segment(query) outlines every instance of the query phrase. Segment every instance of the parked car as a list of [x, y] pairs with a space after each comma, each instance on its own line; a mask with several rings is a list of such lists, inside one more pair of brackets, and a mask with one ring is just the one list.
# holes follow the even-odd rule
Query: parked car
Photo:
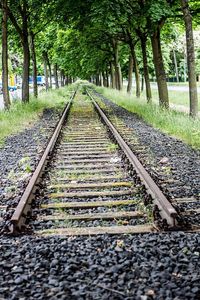
[[12, 91], [10, 92], [15, 91], [17, 90], [17, 86], [8, 86], [9, 91]]

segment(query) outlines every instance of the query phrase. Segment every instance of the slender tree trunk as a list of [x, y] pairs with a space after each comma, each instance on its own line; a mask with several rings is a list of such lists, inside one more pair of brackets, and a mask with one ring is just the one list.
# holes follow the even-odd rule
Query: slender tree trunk
[[141, 92], [145, 91], [144, 90], [144, 77], [142, 73], [141, 84]]
[[142, 51], [143, 61], [143, 68], [145, 83], [146, 90], [146, 94], [147, 102], [150, 103], [152, 99], [151, 87], [150, 82], [149, 74], [148, 63], [147, 56], [146, 43], [147, 39], [146, 36], [142, 35], [140, 37]]
[[58, 77], [57, 63], [56, 65], [55, 63], [54, 68], [54, 75], [55, 85], [56, 89], [59, 88]]
[[103, 82], [103, 86], [106, 87], [107, 87], [107, 84], [106, 75], [104, 71], [102, 72]]
[[166, 76], [165, 72], [163, 59], [162, 54], [160, 38], [160, 28], [158, 27], [157, 29], [151, 37], [152, 48], [153, 52], [153, 58], [155, 69], [156, 76], [158, 88], [159, 99], [159, 103], [161, 107], [168, 109], [169, 107], [168, 89], [167, 87]]
[[193, 36], [192, 21], [192, 17], [190, 11], [189, 5], [188, 4], [189, 0], [181, 0], [181, 3], [183, 14], [185, 24], [186, 34], [187, 57], [188, 73], [189, 86], [190, 106], [190, 114], [192, 117], [196, 117], [198, 113], [198, 101], [197, 88], [196, 77], [195, 62], [194, 41]]
[[44, 69], [45, 83], [46, 91], [50, 90], [49, 89], [49, 85], [48, 74], [47, 62], [46, 51], [43, 52], [43, 57]]
[[100, 84], [100, 77], [98, 73], [96, 76], [96, 85], [99, 86]]
[[124, 89], [123, 88], [123, 80], [121, 68], [120, 61], [119, 63], [119, 76], [120, 90]]
[[138, 65], [136, 56], [135, 51], [135, 47], [131, 39], [129, 43], [131, 53], [133, 60], [133, 64], [135, 73], [136, 87], [136, 97], [140, 98], [140, 77]]
[[107, 68], [106, 70], [106, 75], [105, 73], [106, 79], [106, 86], [109, 87], [109, 74]]
[[100, 71], [99, 78], [99, 85], [102, 86], [103, 86], [102, 73]]
[[133, 75], [132, 77], [133, 73], [133, 60], [132, 55], [129, 55], [129, 59], [128, 74], [128, 78], [127, 93], [128, 93], [130, 94], [132, 89], [132, 85]]
[[173, 53], [174, 62], [175, 68], [176, 77], [176, 81], [179, 82], [179, 76], [177, 62], [176, 53], [174, 49], [172, 49]]
[[61, 70], [61, 87], [64, 87], [64, 72], [65, 71]]
[[117, 41], [113, 39], [113, 40], [112, 44], [113, 42], [114, 58], [115, 75], [115, 81], [116, 89], [121, 90], [122, 88], [122, 82], [121, 69], [119, 59], [119, 54], [118, 43]]
[[34, 32], [30, 32], [30, 45], [31, 53], [33, 68], [33, 91], [34, 95], [37, 99], [38, 96], [38, 92], [37, 79], [37, 64], [35, 48], [35, 43], [34, 39], [35, 37], [33, 33]]
[[23, 47], [23, 73], [22, 90], [22, 102], [26, 103], [29, 102], [29, 76], [30, 56], [29, 48], [28, 37], [28, 32], [26, 37], [26, 35], [24, 36]]
[[30, 59], [30, 55], [28, 37], [28, 16], [29, 16], [27, 8], [27, 1], [23, 0], [23, 5], [19, 6], [16, 7], [21, 15], [22, 19], [22, 22], [18, 22], [18, 20], [13, 14], [9, 7], [8, 8], [8, 13], [9, 17], [20, 37], [22, 45], [23, 51], [23, 73], [22, 78], [23, 76], [22, 85], [22, 102], [27, 103], [25, 102], [29, 102], [29, 75]]
[[8, 18], [7, 13], [7, 0], [2, 0], [2, 14], [3, 12], [2, 21], [2, 79], [3, 97], [4, 105], [5, 109], [9, 109], [11, 104], [9, 95], [8, 84], [8, 53], [7, 34], [7, 22]]
[[111, 86], [114, 90], [116, 88], [115, 73], [114, 69], [114, 65], [112, 61], [110, 64], [111, 78]]
[[47, 57], [46, 55], [47, 60], [47, 64], [49, 72], [49, 76], [50, 82], [49, 86], [52, 90], [52, 74], [51, 65], [49, 59], [47, 51], [46, 53]]
[[187, 59], [186, 48], [184, 51], [184, 82], [187, 82]]
[[22, 40], [23, 52], [23, 72], [22, 91], [22, 102], [26, 103], [29, 102], [29, 84], [30, 66], [30, 53], [29, 49], [28, 32], [28, 21], [27, 4], [25, 0], [24, 2], [23, 9], [22, 22], [22, 26], [23, 36]]

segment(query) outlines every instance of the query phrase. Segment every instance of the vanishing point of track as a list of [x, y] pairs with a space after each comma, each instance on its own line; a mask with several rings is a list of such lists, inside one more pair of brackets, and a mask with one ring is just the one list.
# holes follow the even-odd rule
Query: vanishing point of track
[[[74, 92], [61, 117], [38, 165], [21, 199], [12, 216], [10, 229], [12, 233], [25, 232], [29, 229], [36, 234], [90, 235], [100, 234], [141, 233], [163, 230], [175, 230], [180, 227], [180, 219], [178, 213], [162, 192], [142, 165], [114, 126], [94, 99], [91, 92], [82, 92]], [[123, 123], [118, 125], [123, 127]]]

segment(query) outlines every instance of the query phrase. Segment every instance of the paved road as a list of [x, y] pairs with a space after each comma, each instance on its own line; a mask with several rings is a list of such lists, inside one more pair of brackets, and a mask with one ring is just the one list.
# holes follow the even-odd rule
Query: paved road
[[[168, 85], [168, 90], [179, 91], [184, 91], [188, 92], [187, 91], [189, 92], [189, 87], [186, 85], [182, 85], [178, 86], [174, 85]], [[155, 83], [151, 83], [151, 87], [154, 89], [156, 88], [157, 90], [157, 84]], [[200, 92], [200, 87], [197, 88], [198, 92], [199, 94]]]

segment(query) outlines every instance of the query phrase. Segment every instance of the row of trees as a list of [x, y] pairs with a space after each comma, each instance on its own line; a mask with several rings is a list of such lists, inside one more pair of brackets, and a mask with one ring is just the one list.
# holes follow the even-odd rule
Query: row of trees
[[100, 1], [96, 0], [75, 1], [69, 0], [45, 0], [41, 1], [37, 0], [1, 0], [2, 6], [2, 67], [3, 89], [5, 106], [9, 109], [8, 76], [8, 46], [10, 41], [16, 45], [20, 41], [23, 57], [23, 72], [22, 99], [23, 103], [29, 101], [29, 86], [28, 81], [30, 69], [30, 59], [33, 73], [34, 93], [37, 98], [37, 85], [36, 78], [39, 65], [43, 64], [46, 77], [46, 87], [51, 86], [47, 78], [51, 78], [53, 65], [55, 81], [58, 88], [58, 69], [61, 75], [63, 84], [66, 77], [68, 82], [74, 77], [84, 78], [93, 81], [97, 84], [102, 84], [120, 90], [123, 84], [123, 76], [128, 78], [127, 92], [132, 92], [132, 76], [134, 71], [136, 84], [136, 96], [140, 98], [141, 82], [145, 82], [146, 96], [147, 100], [150, 104], [152, 98], [150, 80], [152, 76], [156, 77], [158, 88], [160, 107], [169, 108], [169, 100], [166, 79], [166, 66], [174, 68], [177, 80], [179, 80], [178, 63], [180, 59], [177, 55], [176, 43], [179, 33], [186, 33], [186, 51], [190, 97], [190, 116], [196, 116], [198, 108], [193, 30], [192, 25], [198, 25], [198, 15], [200, 11], [200, 4], [196, 1], [190, 0], [190, 6], [187, 0], [104, 0]]

